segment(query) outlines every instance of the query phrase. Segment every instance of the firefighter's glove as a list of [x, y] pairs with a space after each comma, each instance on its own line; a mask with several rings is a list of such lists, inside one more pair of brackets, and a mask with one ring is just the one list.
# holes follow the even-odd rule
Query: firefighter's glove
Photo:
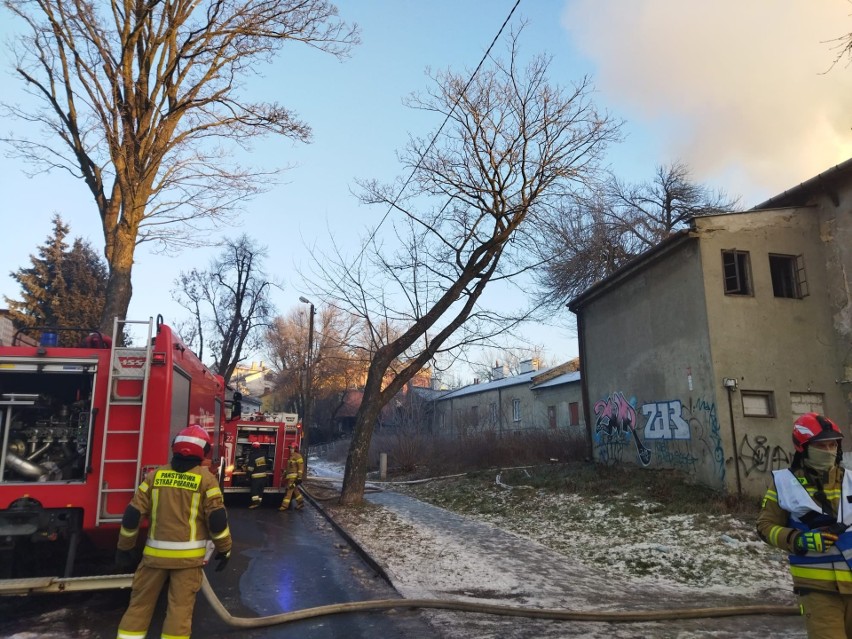
[[115, 568], [121, 573], [127, 573], [132, 571], [136, 562], [136, 558], [132, 550], [127, 550], [117, 549], [115, 556]]
[[302, 480], [301, 478], [297, 478], [295, 481], [296, 486], [297, 485], [301, 485], [302, 484]]
[[809, 552], [826, 552], [837, 540], [839, 536], [825, 532], [822, 533], [810, 531], [801, 533], [794, 539], [794, 546], [796, 554], [803, 555]]
[[215, 572], [219, 572], [224, 570], [228, 563], [231, 555], [230, 551], [225, 552], [217, 552], [213, 559], [218, 562], [215, 568]]

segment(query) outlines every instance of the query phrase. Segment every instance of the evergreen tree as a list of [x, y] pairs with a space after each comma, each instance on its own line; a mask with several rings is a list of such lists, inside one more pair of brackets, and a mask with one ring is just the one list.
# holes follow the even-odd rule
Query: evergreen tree
[[[57, 214], [53, 219], [53, 233], [38, 250], [38, 255], [29, 256], [32, 266], [10, 273], [21, 286], [21, 300], [6, 299], [11, 316], [17, 328], [36, 326], [97, 327], [104, 305], [108, 273], [106, 267], [89, 243], [79, 238], [75, 239], [70, 249], [66, 240], [70, 229]], [[83, 336], [78, 333], [69, 332], [60, 334], [60, 344], [73, 345]]]
[[87, 328], [98, 328], [105, 301], [108, 276], [108, 271], [106, 265], [89, 243], [79, 238], [75, 238], [72, 247], [64, 256], [61, 272], [65, 288], [63, 296], [55, 298], [53, 312], [57, 325]]

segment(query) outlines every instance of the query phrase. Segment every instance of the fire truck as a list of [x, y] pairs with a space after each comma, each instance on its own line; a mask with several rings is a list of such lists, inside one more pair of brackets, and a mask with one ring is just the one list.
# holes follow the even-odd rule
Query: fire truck
[[[24, 340], [20, 330], [9, 346], [0, 346], [0, 579], [53, 575], [68, 577], [79, 575], [74, 564], [80, 542], [86, 540], [86, 547], [114, 549], [123, 512], [146, 472], [169, 461], [173, 436], [189, 424], [199, 424], [209, 432], [214, 443], [213, 460], [218, 459], [221, 428], [226, 414], [224, 379], [210, 371], [159, 316], [145, 321], [116, 320], [111, 340], [96, 331], [60, 328], [26, 330], [33, 339]], [[132, 330], [144, 337], [140, 346], [118, 346]], [[61, 564], [58, 568], [43, 558], [58, 556]]]
[[294, 445], [300, 449], [302, 438], [302, 425], [296, 413], [256, 413], [226, 422], [223, 426], [223, 436], [221, 449], [222, 461], [222, 488], [224, 493], [250, 493], [250, 474], [245, 470], [253, 444], [258, 443], [267, 458], [272, 464], [271, 471], [267, 475], [267, 485], [264, 489], [264, 493], [282, 493], [286, 491], [285, 475], [289, 456], [289, 446]]

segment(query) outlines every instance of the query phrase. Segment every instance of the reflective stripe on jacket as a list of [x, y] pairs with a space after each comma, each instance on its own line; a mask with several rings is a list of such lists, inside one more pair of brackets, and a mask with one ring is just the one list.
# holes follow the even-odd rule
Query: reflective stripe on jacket
[[289, 456], [286, 473], [286, 479], [301, 479], [303, 474], [303, 466], [304, 464], [303, 459], [299, 452], [295, 451]]
[[262, 479], [267, 477], [267, 463], [265, 455], [262, 451], [253, 451], [250, 454], [248, 464], [248, 469], [251, 474], [251, 479]]
[[[166, 465], [148, 474], [137, 490], [130, 505], [150, 520], [148, 535], [143, 553], [143, 560], [148, 566], [164, 568], [181, 568], [203, 565], [208, 540], [212, 540], [217, 551], [226, 552], [231, 548], [230, 530], [226, 527], [217, 535], [211, 535], [208, 525], [209, 516], [220, 509], [224, 512], [223, 497], [216, 478], [205, 468], [197, 466], [186, 472], [178, 472]], [[122, 528], [118, 548], [128, 549], [134, 546], [139, 529], [129, 530]]]
[[[826, 498], [838, 514], [827, 517], [812, 496], [818, 491], [814, 476], [799, 469], [795, 473], [788, 470], [773, 471], [774, 487], [768, 490], [764, 498], [758, 520], [758, 533], [769, 543], [789, 552], [790, 569], [795, 588], [834, 591], [852, 594], [852, 571], [839, 547], [852, 548], [852, 532], [841, 534], [838, 544], [821, 553], [810, 551], [803, 555], [795, 554], [794, 541], [798, 533], [827, 526], [836, 521], [842, 521], [848, 525], [852, 519], [852, 506], [842, 507], [852, 493], [852, 475], [838, 467], [831, 470], [823, 488]], [[852, 551], [846, 551], [852, 559]], [[814, 517], [818, 518], [818, 523], [813, 522]], [[811, 522], [812, 528], [803, 519]]]

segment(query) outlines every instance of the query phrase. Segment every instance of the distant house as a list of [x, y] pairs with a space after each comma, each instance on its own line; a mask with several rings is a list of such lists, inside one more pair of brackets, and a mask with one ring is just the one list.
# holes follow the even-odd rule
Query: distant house
[[576, 314], [589, 440], [597, 461], [682, 469], [704, 484], [731, 492], [762, 495], [771, 470], [787, 466], [793, 452], [790, 430], [797, 415], [814, 410], [835, 418], [851, 441], [849, 425], [852, 415], [852, 308], [849, 283], [852, 270], [852, 164], [851, 160], [748, 211], [693, 219], [688, 230], [681, 231], [571, 301], [568, 307]]
[[[7, 309], [0, 309], [0, 346], [7, 346], [11, 345], [16, 333], [16, 329]], [[37, 341], [32, 335], [25, 333], [18, 334], [16, 344], [21, 345], [36, 345]]]
[[544, 371], [537, 370], [537, 364], [532, 360], [522, 363], [521, 372], [514, 376], [506, 376], [504, 367], [498, 365], [492, 371], [492, 381], [474, 384], [444, 393], [435, 400], [435, 426], [437, 431], [452, 435], [457, 435], [488, 430], [501, 433], [530, 429], [584, 429], [580, 381], [580, 374], [570, 362]]
[[354, 429], [355, 423], [355, 419], [363, 397], [363, 390], [352, 389], [348, 389], [343, 392], [343, 396], [340, 405], [335, 412], [333, 418], [336, 428], [336, 434], [341, 435], [351, 435]]
[[262, 362], [255, 362], [253, 361], [248, 364], [237, 364], [231, 377], [230, 382], [245, 395], [251, 395], [255, 397], [260, 397], [271, 390], [274, 380], [274, 371]]
[[[443, 392], [426, 387], [416, 385], [413, 380], [404, 386], [402, 391], [383, 408], [376, 425], [377, 429], [409, 427], [431, 431], [433, 426], [434, 399]], [[363, 389], [347, 389], [344, 393], [340, 405], [334, 413], [334, 419], [337, 434], [350, 435], [354, 429], [356, 415], [363, 399]]]

